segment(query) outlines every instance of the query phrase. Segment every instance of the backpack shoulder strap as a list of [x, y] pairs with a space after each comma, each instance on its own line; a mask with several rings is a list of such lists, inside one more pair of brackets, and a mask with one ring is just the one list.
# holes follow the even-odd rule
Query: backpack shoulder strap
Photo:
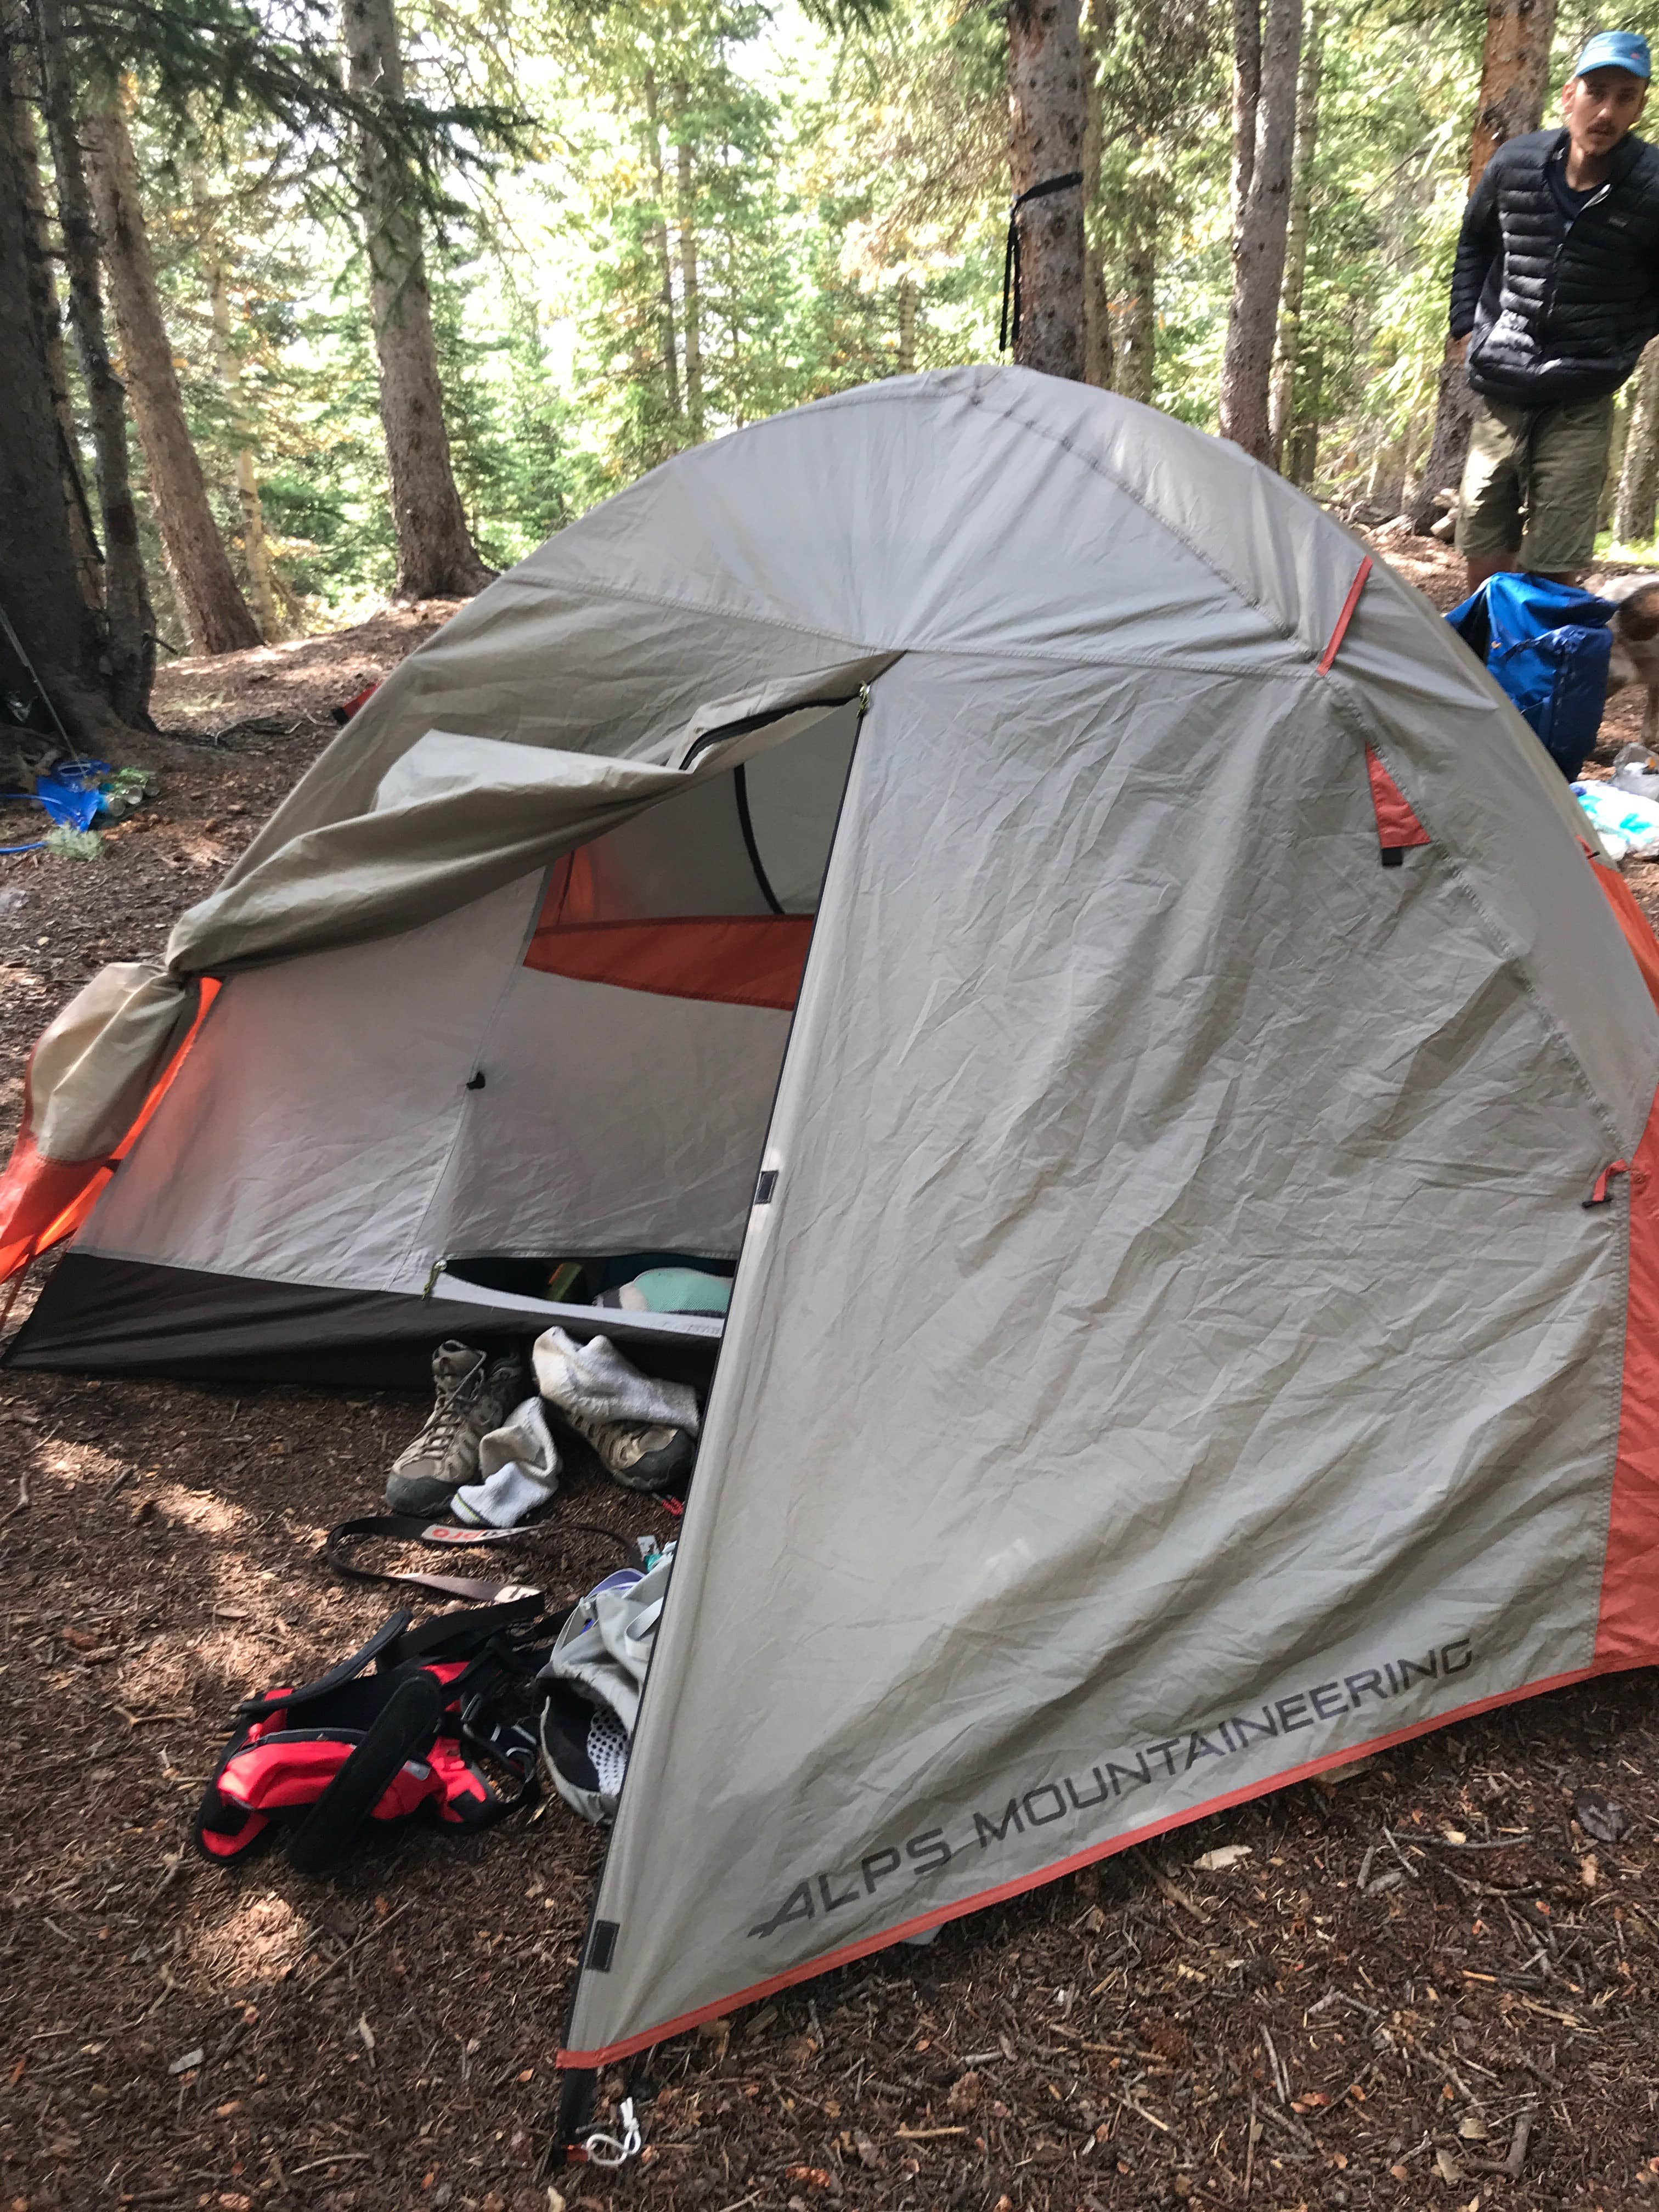
[[297, 1872], [315, 1879], [337, 1870], [390, 1784], [407, 1760], [422, 1758], [431, 1750], [453, 1689], [418, 1665], [404, 1674], [355, 1751], [337, 1772], [295, 1832], [289, 1845], [289, 1858]]
[[410, 1627], [414, 1615], [406, 1608], [400, 1608], [387, 1619], [364, 1645], [313, 1682], [292, 1690], [278, 1690], [241, 1701], [233, 1716], [239, 1726], [250, 1724], [280, 1709], [307, 1704], [325, 1697], [349, 1682], [396, 1646]]

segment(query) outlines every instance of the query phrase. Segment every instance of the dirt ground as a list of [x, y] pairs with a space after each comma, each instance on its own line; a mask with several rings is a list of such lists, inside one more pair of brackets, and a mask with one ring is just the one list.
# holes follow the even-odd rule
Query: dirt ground
[[[847, 1969], [664, 2047], [633, 2075], [648, 2148], [621, 2175], [572, 2168], [551, 2177], [572, 2212], [974, 2207], [974, 2212], [1109, 2212], [1136, 2206], [1492, 2208], [1659, 2207], [1659, 1694], [1645, 1674], [1584, 1686], [1447, 1729], [1333, 1780], [1293, 1788]], [[317, 1557], [324, 1528], [376, 1500], [387, 1462], [422, 1416], [412, 1399], [0, 1375], [4, 1759], [0, 1760], [5, 2027], [0, 2044], [0, 2209], [201, 2206], [228, 2212], [559, 2212], [538, 2169], [556, 2093], [552, 2065], [600, 1841], [560, 1807], [467, 1844], [409, 1832], [331, 1886], [303, 1884], [276, 1858], [227, 1872], [188, 1848], [185, 1826], [240, 1695], [319, 1670], [382, 1618], [392, 1600], [335, 1582]], [[330, 639], [167, 669], [155, 702], [169, 744], [157, 804], [110, 836], [101, 860], [0, 859], [0, 1113], [15, 1121], [26, 1051], [53, 1011], [106, 959], [152, 954], [332, 732], [325, 711], [391, 666], [443, 613], [423, 607]], [[600, 1539], [550, 1537], [514, 1559], [569, 1595], [613, 1561]], [[576, 1483], [567, 1512], [627, 1535], [666, 1526], [647, 1503]], [[1419, 542], [1388, 554], [1443, 607], [1456, 594], [1451, 561]], [[1616, 707], [1604, 736], [1634, 735], [1633, 709]], [[1659, 868], [1631, 872], [1651, 906]]]

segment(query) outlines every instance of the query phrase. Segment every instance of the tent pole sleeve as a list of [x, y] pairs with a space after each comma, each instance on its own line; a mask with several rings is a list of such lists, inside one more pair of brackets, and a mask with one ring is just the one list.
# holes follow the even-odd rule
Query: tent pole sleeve
[[576, 2069], [562, 2072], [553, 2145], [550, 2154], [550, 2165], [585, 2161], [586, 2150], [579, 2147], [579, 2140], [589, 2130], [594, 2110], [597, 2069]]

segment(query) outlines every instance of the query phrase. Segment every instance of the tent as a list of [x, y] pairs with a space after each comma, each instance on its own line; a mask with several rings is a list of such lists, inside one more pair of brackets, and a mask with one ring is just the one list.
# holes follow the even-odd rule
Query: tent
[[[41, 1041], [9, 1190], [13, 1256], [83, 1221], [11, 1357], [18, 1365], [309, 1376], [418, 1352], [450, 1328], [535, 1328], [568, 1309], [507, 1286], [496, 1261], [650, 1247], [738, 1266], [684, 1534], [574, 2000], [564, 2061], [580, 2074], [707, 2017], [1214, 1810], [1475, 1711], [1659, 1655], [1659, 950], [1535, 738], [1446, 624], [1328, 517], [1236, 449], [1110, 395], [1006, 368], [895, 380], [689, 452], [568, 530], [477, 599], [389, 680], [172, 940], [166, 968], [106, 970]], [[629, 1316], [641, 1358], [706, 1358], [717, 1323]]]

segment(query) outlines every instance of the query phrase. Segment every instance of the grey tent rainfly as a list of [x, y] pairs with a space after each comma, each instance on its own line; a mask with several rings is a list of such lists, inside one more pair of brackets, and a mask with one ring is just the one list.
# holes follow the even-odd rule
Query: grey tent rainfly
[[[579, 2077], [707, 2017], [1286, 1781], [1507, 1699], [1659, 1656], [1659, 1072], [1658, 949], [1534, 735], [1445, 624], [1331, 519], [1238, 450], [1114, 395], [1006, 368], [890, 380], [682, 454], [496, 580], [381, 688], [172, 939], [165, 965], [106, 970], [41, 1040], [0, 1238], [13, 1257], [79, 1227], [10, 1357], [22, 1366], [207, 1374], [384, 1374], [450, 1329], [601, 1326], [596, 1315], [505, 1289], [478, 1256], [677, 1250], [737, 1267], [685, 1527], [572, 2010], [564, 2061]], [[620, 1314], [632, 1357], [707, 1364], [720, 1321]]]

